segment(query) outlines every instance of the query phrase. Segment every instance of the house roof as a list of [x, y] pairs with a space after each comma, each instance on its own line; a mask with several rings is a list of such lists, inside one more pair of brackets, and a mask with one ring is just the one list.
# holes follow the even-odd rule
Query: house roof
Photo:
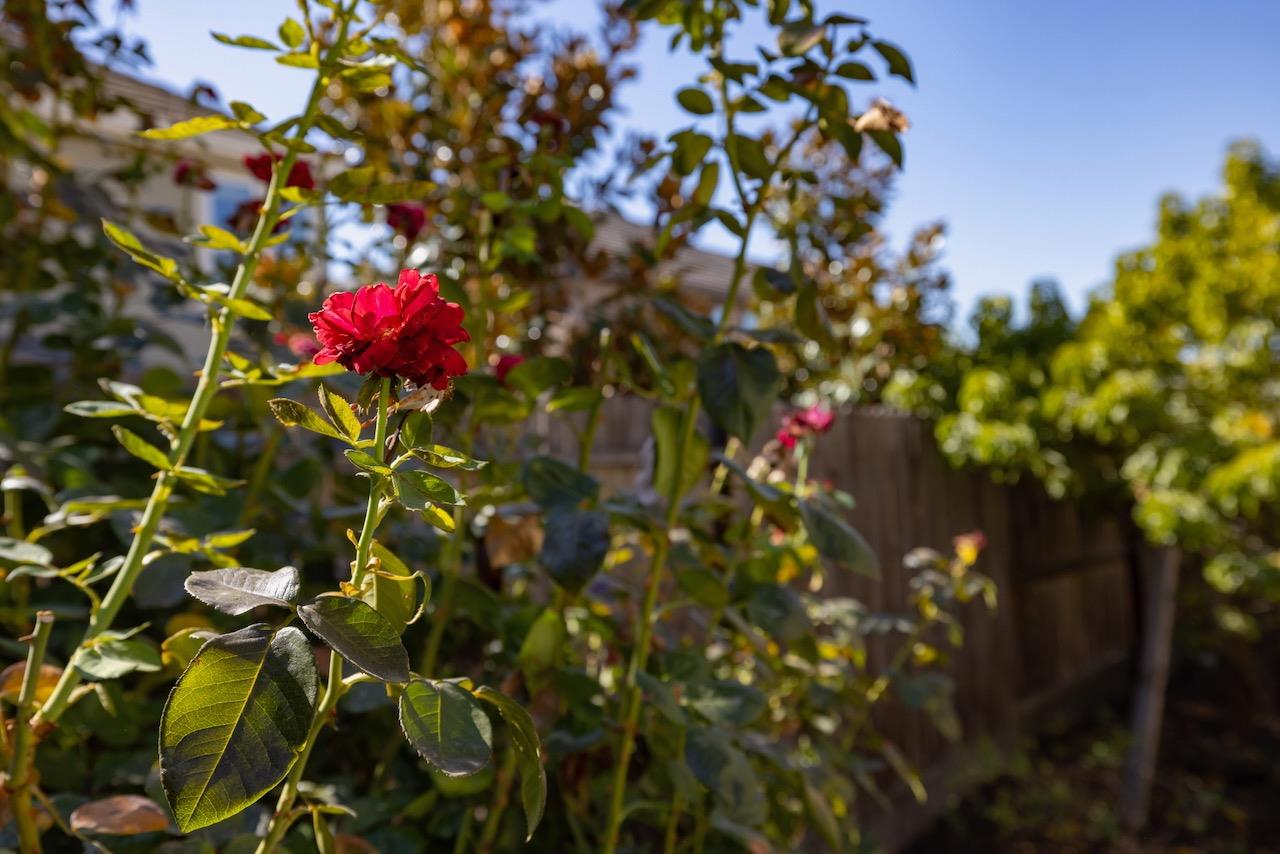
[[[728, 256], [692, 247], [682, 247], [672, 259], [664, 260], [658, 267], [659, 276], [678, 279], [682, 287], [714, 298], [721, 298], [728, 291], [736, 261]], [[651, 227], [630, 222], [618, 213], [611, 211], [597, 216], [593, 247], [611, 253], [623, 252], [635, 245], [652, 245], [655, 233]], [[748, 265], [747, 272], [752, 273], [755, 265]]]

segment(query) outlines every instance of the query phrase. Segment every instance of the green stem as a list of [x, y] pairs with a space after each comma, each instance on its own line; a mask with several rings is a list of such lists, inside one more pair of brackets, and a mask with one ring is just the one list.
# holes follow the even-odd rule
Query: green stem
[[474, 821], [474, 808], [469, 806], [465, 811], [459, 831], [453, 850], [453, 854], [464, 854], [469, 850], [468, 846]]
[[283, 437], [283, 429], [272, 418], [273, 424], [268, 429], [268, 435], [256, 461], [245, 494], [244, 501], [236, 524], [242, 528], [247, 526], [252, 519], [257, 502], [272, 468], [276, 453]]
[[[357, 543], [356, 559], [350, 583], [358, 589], [368, 566], [373, 539], [379, 519], [379, 506], [382, 494], [383, 481], [375, 478], [371, 483], [364, 521]], [[381, 461], [385, 458], [391, 383], [390, 378], [382, 378], [378, 399], [378, 410], [375, 426], [374, 448], [376, 457]]]
[[[678, 789], [673, 793], [671, 809], [668, 814], [668, 821], [666, 829], [664, 845], [664, 854], [675, 854], [678, 837], [678, 829], [679, 821], [683, 811], [683, 798], [681, 793]], [[686, 733], [683, 727], [680, 731], [678, 742], [677, 755], [683, 755]]]
[[[199, 426], [217, 392], [223, 360], [229, 345], [235, 318], [228, 307], [211, 317], [212, 336], [198, 383], [169, 456], [170, 471], [160, 472], [123, 564], [101, 604], [93, 613], [80, 645], [82, 649], [111, 626], [130, 595], [169, 503], [177, 479], [171, 471], [184, 463], [199, 432]], [[228, 292], [228, 298], [234, 300], [244, 296], [281, 214], [280, 190], [298, 157], [298, 150], [290, 146], [272, 174], [261, 215]], [[66, 708], [81, 677], [75, 667], [69, 665], [35, 719], [39, 723], [56, 723]], [[313, 86], [306, 106], [297, 124], [294, 138], [301, 140], [311, 128], [319, 109], [321, 99], [329, 84], [328, 74], [319, 74]], [[325, 59], [324, 66], [332, 64], [345, 43], [351, 12], [341, 14], [337, 36]]]
[[[282, 790], [265, 836], [256, 849], [256, 854], [271, 854], [282, 840], [294, 820], [293, 810], [298, 791], [308, 760], [320, 733], [331, 716], [347, 686], [343, 683], [343, 658], [331, 649], [326, 688], [315, 714], [302, 749], [292, 767]], [[371, 480], [365, 518], [357, 542], [357, 550], [351, 583], [357, 589], [368, 564], [374, 535], [380, 518], [379, 507], [384, 482], [377, 478]], [[383, 378], [381, 382], [375, 431], [375, 448], [385, 448], [387, 432], [391, 379]]]
[[[670, 542], [670, 532], [677, 519], [680, 503], [681, 478], [673, 478], [664, 527], [656, 543], [642, 608], [638, 616], [636, 645], [629, 663], [624, 686], [622, 730], [618, 755], [614, 770], [609, 811], [602, 851], [606, 854], [614, 854], [618, 843], [625, 805], [625, 794], [629, 762], [633, 753], [642, 697], [638, 682], [638, 674], [646, 670], [653, 633], [653, 616], [664, 577]], [[716, 340], [724, 336], [731, 313], [729, 306], [735, 305], [746, 267], [747, 241], [744, 237], [739, 249], [724, 309], [717, 325]], [[700, 409], [696, 396], [684, 411], [680, 440], [676, 447], [676, 471], [683, 470], [685, 450], [692, 442]], [[745, 235], [749, 233], [759, 209], [752, 207], [747, 210]]]
[[500, 825], [502, 816], [508, 804], [511, 785], [515, 776], [516, 762], [516, 755], [512, 746], [508, 744], [502, 766], [499, 770], [489, 811], [486, 817], [476, 851], [486, 854], [492, 850]]
[[11, 760], [6, 785], [10, 791], [11, 810], [17, 833], [20, 851], [25, 854], [41, 851], [40, 831], [32, 809], [31, 774], [35, 751], [35, 741], [31, 717], [46, 649], [54, 621], [53, 612], [41, 611], [36, 616], [36, 625], [31, 637], [14, 723]]
[[6, 490], [4, 494], [4, 499], [6, 530], [11, 538], [20, 540], [24, 538], [22, 508], [22, 494], [20, 490]]

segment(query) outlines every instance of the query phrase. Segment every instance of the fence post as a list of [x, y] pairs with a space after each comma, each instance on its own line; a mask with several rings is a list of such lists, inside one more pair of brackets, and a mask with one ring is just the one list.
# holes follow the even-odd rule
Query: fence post
[[1133, 744], [1128, 755], [1121, 801], [1121, 820], [1125, 829], [1134, 834], [1146, 825], [1157, 759], [1170, 663], [1181, 553], [1177, 548], [1165, 547], [1150, 555], [1146, 565], [1145, 615], [1140, 655], [1140, 671], [1133, 704], [1132, 722]]

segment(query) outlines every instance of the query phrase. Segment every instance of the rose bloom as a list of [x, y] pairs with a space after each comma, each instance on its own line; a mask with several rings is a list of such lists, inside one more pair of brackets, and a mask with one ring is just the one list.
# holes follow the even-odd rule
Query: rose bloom
[[309, 315], [322, 350], [313, 358], [316, 364], [338, 363], [356, 373], [403, 378], [419, 386], [430, 386], [438, 390], [447, 388], [452, 377], [466, 373], [468, 367], [464, 358], [454, 349], [454, 345], [470, 340], [462, 326], [463, 314], [461, 307], [440, 297], [437, 277], [432, 274], [422, 275], [414, 270], [402, 270], [395, 288], [383, 283], [364, 286], [353, 292], [337, 292], [326, 299], [321, 310]]
[[209, 177], [202, 166], [189, 159], [180, 159], [175, 165], [172, 178], [174, 183], [181, 186], [189, 185], [201, 190], [209, 191], [216, 189], [216, 184]]
[[495, 376], [500, 383], [505, 385], [508, 374], [516, 367], [525, 361], [525, 357], [519, 355], [509, 354], [505, 354], [499, 357], [494, 369]]
[[426, 216], [425, 210], [422, 205], [414, 202], [389, 203], [386, 207], [386, 224], [409, 241], [415, 238], [425, 226]]
[[[244, 165], [255, 177], [264, 182], [270, 182], [272, 175], [273, 165], [283, 159], [281, 155], [264, 153], [259, 155], [246, 155], [243, 159]], [[311, 190], [315, 188], [315, 183], [308, 163], [304, 160], [298, 159], [293, 165], [285, 183], [289, 187], [296, 187], [306, 190]]]
[[815, 405], [805, 409], [795, 411], [787, 415], [775, 438], [782, 447], [789, 450], [795, 447], [799, 439], [806, 436], [826, 433], [831, 427], [834, 421], [834, 412], [820, 405]]

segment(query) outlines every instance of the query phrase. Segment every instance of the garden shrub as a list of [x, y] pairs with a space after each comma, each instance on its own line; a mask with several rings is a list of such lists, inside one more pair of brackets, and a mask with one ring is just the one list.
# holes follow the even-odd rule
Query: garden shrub
[[[26, 321], [44, 297], [34, 281], [15, 287], [4, 366], [7, 538], [0, 542], [5, 624], [27, 641], [4, 646], [18, 661], [4, 672], [7, 840], [27, 852], [81, 842], [125, 850], [405, 850], [628, 849], [854, 847], [860, 797], [882, 801], [887, 774], [924, 796], [915, 769], [877, 727], [876, 705], [895, 692], [956, 736], [947, 679], [934, 670], [961, 636], [954, 610], [995, 592], [974, 567], [981, 538], [960, 538], [954, 555], [914, 550], [910, 613], [885, 616], [820, 592], [826, 573], [877, 573], [877, 559], [844, 516], [852, 498], [807, 478], [807, 457], [832, 412], [805, 408], [771, 429], [781, 397], [806, 385], [796, 353], [846, 347], [830, 330], [812, 259], [757, 273], [747, 261], [748, 235], [765, 222], [798, 236], [831, 175], [876, 158], [901, 163], [900, 122], [882, 105], [857, 113], [849, 86], [885, 73], [913, 79], [907, 56], [847, 14], [817, 18], [808, 3], [634, 2], [611, 16], [603, 54], [574, 39], [548, 54], [491, 4], [304, 2], [273, 36], [214, 34], [229, 47], [266, 51], [314, 81], [300, 114], [272, 125], [247, 102], [139, 134], [163, 160], [166, 144], [221, 130], [250, 135], [263, 149], [244, 163], [265, 188], [229, 222], [195, 224], [190, 242], [234, 258], [223, 284], [155, 243], [163, 224], [103, 219], [102, 234], [174, 302], [198, 306], [208, 319], [208, 353], [195, 373], [104, 362], [74, 301], [40, 309], [75, 332], [49, 341], [73, 357], [66, 384], [27, 395]], [[707, 59], [706, 75], [674, 94], [693, 122], [664, 140], [639, 143], [637, 167], [659, 199], [652, 244], [603, 260], [589, 248], [594, 219], [570, 191], [582, 158], [599, 147], [626, 53], [642, 20]], [[45, 227], [49, 196], [5, 220], [5, 238], [62, 260], [34, 267], [54, 284], [92, 282], [118, 330], [132, 322], [108, 297], [114, 260], [73, 216], [67, 233]], [[603, 488], [591, 461], [605, 402], [620, 395], [651, 400], [654, 461], [643, 496]], [[723, 304], [713, 314], [639, 285], [710, 222], [739, 239]], [[586, 324], [557, 339], [555, 320], [573, 306], [572, 269], [635, 279]], [[27, 28], [21, 62], [42, 63], [38, 33], [90, 28], [93, 22], [27, 2], [4, 13]], [[361, 257], [333, 258], [325, 233], [343, 217], [383, 221], [382, 235]], [[36, 163], [51, 143], [28, 110], [6, 120], [6, 158]], [[727, 32], [742, 13], [765, 15], [778, 43], [730, 60]], [[553, 459], [539, 449], [534, 421], [580, 435], [577, 459]], [[164, 163], [188, 192], [208, 191], [198, 161]], [[359, 288], [321, 295], [332, 269], [345, 260]], [[887, 666], [873, 668], [867, 646], [879, 634], [892, 639]], [[56, 88], [88, 65], [40, 69], [46, 85]], [[804, 251], [840, 256], [861, 231]], [[109, 373], [91, 397], [81, 379], [92, 367]], [[821, 152], [827, 179], [809, 169], [799, 151]], [[908, 323], [903, 349], [934, 333]], [[338, 168], [323, 150], [346, 151]]]

